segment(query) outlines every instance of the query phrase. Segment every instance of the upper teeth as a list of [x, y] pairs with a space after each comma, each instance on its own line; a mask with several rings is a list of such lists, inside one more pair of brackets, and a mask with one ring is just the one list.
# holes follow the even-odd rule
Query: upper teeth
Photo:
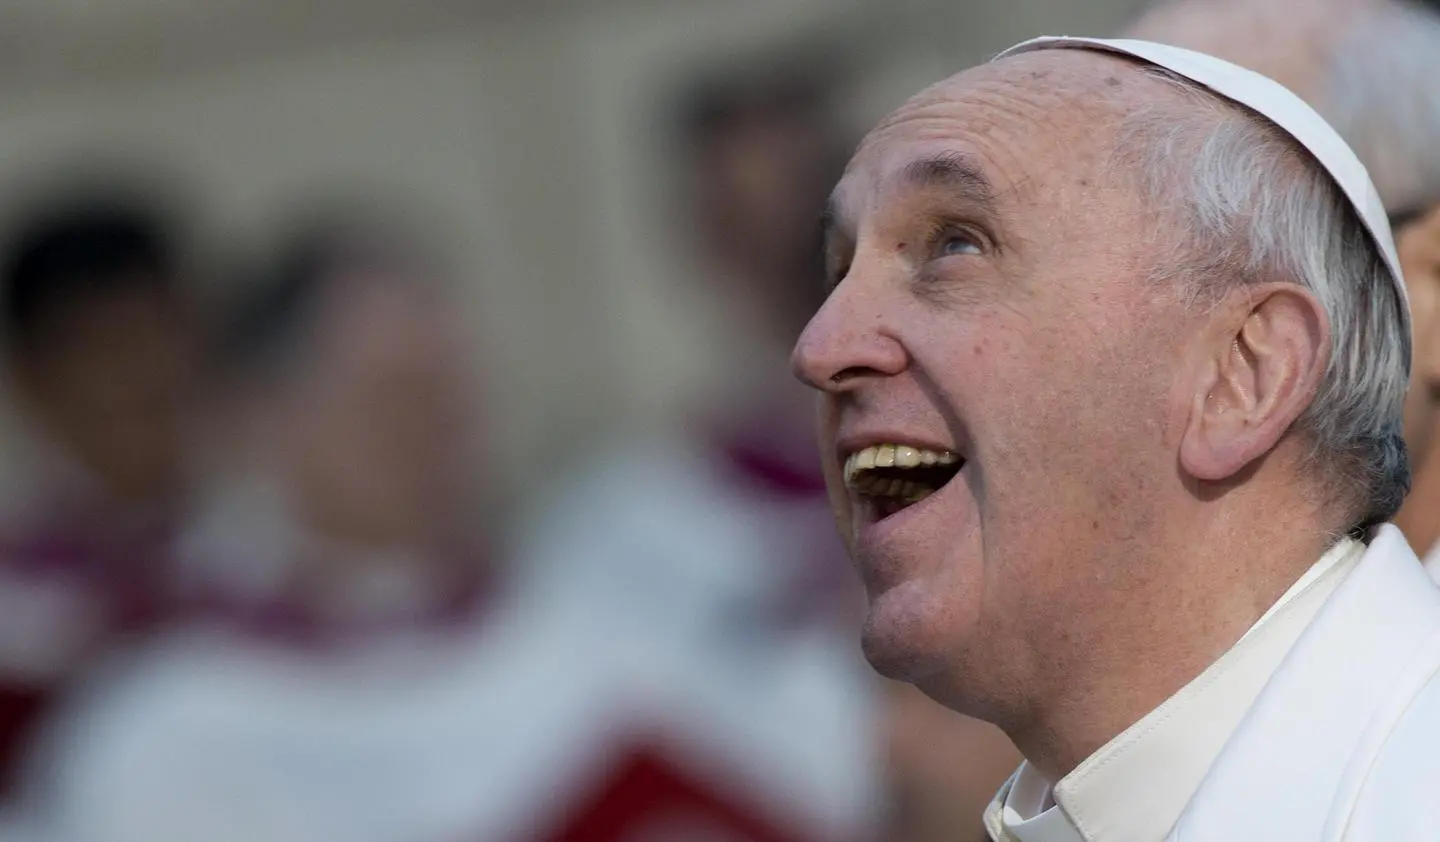
[[844, 479], [847, 485], [851, 485], [859, 472], [875, 468], [910, 468], [939, 465], [944, 466], [957, 464], [960, 460], [957, 455], [949, 451], [934, 451], [905, 445], [891, 444], [883, 444], [871, 446], [852, 454], [846, 461], [844, 468]]

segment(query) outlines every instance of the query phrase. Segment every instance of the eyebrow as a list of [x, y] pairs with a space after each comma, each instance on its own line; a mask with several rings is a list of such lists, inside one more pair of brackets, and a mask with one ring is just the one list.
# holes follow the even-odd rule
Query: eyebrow
[[970, 156], [955, 151], [917, 159], [905, 165], [900, 174], [901, 182], [914, 188], [923, 189], [943, 189], [953, 193], [966, 202], [991, 215], [995, 214], [998, 194], [983, 170]]
[[[919, 158], [908, 163], [901, 169], [899, 178], [901, 183], [916, 189], [940, 189], [948, 191], [980, 212], [992, 217], [998, 215], [998, 193], [984, 171], [970, 156], [957, 152], [950, 152]], [[842, 229], [845, 217], [838, 196], [830, 196], [820, 217], [820, 230], [827, 239]]]

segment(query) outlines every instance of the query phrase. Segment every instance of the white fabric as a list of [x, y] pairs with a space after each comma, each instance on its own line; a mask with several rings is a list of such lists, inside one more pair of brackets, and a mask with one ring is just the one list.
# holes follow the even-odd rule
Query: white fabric
[[1053, 48], [1079, 48], [1130, 56], [1171, 71], [1261, 115], [1304, 146], [1338, 184], [1365, 225], [1390, 270], [1391, 281], [1406, 306], [1403, 311], [1406, 331], [1410, 331], [1408, 299], [1387, 213], [1365, 167], [1339, 134], [1303, 100], [1270, 78], [1220, 59], [1187, 49], [1138, 40], [1065, 37], [1041, 37], [1024, 42], [1001, 53], [996, 59], [1020, 53]]
[[[827, 502], [757, 496], [730, 477], [718, 456], [685, 439], [652, 435], [630, 447], [611, 451], [578, 482], [572, 482], [561, 499], [539, 508], [536, 519], [524, 527], [519, 553], [527, 570], [548, 587], [569, 590], [581, 582], [603, 603], [646, 626], [662, 626], [691, 637], [698, 646], [727, 648], [726, 637], [748, 645], [757, 643], [754, 612], [785, 587], [786, 578], [801, 565], [817, 534], [832, 542], [837, 564], [848, 564]], [[857, 668], [869, 673], [860, 656], [853, 629], [837, 628], [834, 636], [856, 654]]]
[[184, 597], [219, 593], [241, 602], [262, 603], [282, 598], [295, 579], [298, 560], [343, 559], [350, 575], [343, 581], [331, 580], [325, 590], [313, 588], [305, 594], [316, 614], [336, 621], [383, 622], [430, 614], [447, 596], [433, 575], [433, 560], [417, 550], [395, 547], [383, 550], [353, 545], [322, 535], [296, 518], [280, 484], [256, 475], [218, 484], [197, 502], [191, 521], [177, 542], [173, 588]]
[[[1023, 764], [987, 811], [986, 823], [994, 839], [1008, 842], [1085, 842], [1083, 837], [1063, 810], [1054, 804], [1052, 788], [1037, 769], [1028, 763]], [[992, 815], [999, 805], [999, 816]]]
[[[1177, 842], [1404, 842], [1440, 838], [1440, 753], [1434, 750], [1440, 743], [1440, 593], [1397, 528], [1381, 526], [1362, 557], [1315, 616], [1226, 743], [1167, 839]], [[1147, 784], [1132, 792], [1133, 804], [1142, 805], [1151, 791]]]
[[1431, 576], [1437, 583], [1440, 583], [1440, 543], [1435, 543], [1423, 556], [1423, 561], [1424, 565]]
[[[255, 645], [218, 630], [169, 639], [104, 682], [62, 721], [63, 727], [42, 752], [38, 825], [63, 842], [483, 842], [521, 842], [575, 807], [612, 756], [631, 739], [651, 735], [707, 776], [717, 776], [798, 837], [831, 838], [835, 817], [806, 793], [805, 761], [788, 748], [803, 736], [813, 744], [857, 738], [843, 701], [830, 697], [825, 652], [802, 640], [775, 657], [788, 665], [746, 688], [749, 717], [734, 706], [731, 676], [710, 674], [688, 648], [660, 635], [642, 639], [614, 625], [596, 625], [586, 612], [522, 602], [477, 635], [447, 642], [397, 638], [332, 660]], [[863, 792], [848, 791], [852, 803], [863, 803]]]
[[464, 641], [440, 653], [415, 641], [334, 664], [260, 647], [218, 631], [169, 639], [110, 682], [102, 682], [62, 724], [39, 788], [54, 809], [37, 822], [56, 838], [78, 842], [319, 842], [324, 839], [373, 840], [492, 839], [524, 827], [538, 789], [555, 795], [572, 787], [604, 746], [587, 713], [617, 708], [619, 687], [603, 680], [600, 658], [581, 659], [553, 632], [515, 635], [518, 626], [509, 623], [485, 640]]
[[[1187, 842], [1270, 840], [1403, 840], [1436, 838], [1434, 797], [1414, 798], [1416, 790], [1440, 791], [1440, 770], [1435, 765], [1433, 748], [1440, 739], [1440, 600], [1440, 594], [1397, 529], [1382, 526], [1364, 557], [1300, 640], [1219, 757], [1170, 838]], [[1393, 782], [1413, 777], [1403, 788]]]
[[1151, 842], [1164, 836], [1174, 824], [1228, 738], [1297, 639], [1364, 552], [1364, 544], [1346, 538], [1314, 563], [1226, 654], [1174, 696], [1101, 748], [1051, 789], [1032, 766], [1025, 763], [991, 806], [987, 820], [995, 838], [1010, 838], [1020, 842]]
[[[1363, 544], [1353, 539], [1346, 539], [1339, 542], [1287, 589], [1282, 595], [1241, 638], [1241, 643], [1268, 622], [1273, 616], [1281, 611], [1323, 578], [1330, 578], [1331, 573], [1342, 567], [1345, 573], [1363, 551]], [[1332, 581], [1322, 590], [1327, 595], [1339, 581]]]
[[[650, 435], [628, 447], [611, 451], [558, 501], [541, 508], [519, 549], [520, 566], [537, 580], [539, 591], [580, 593], [607, 623], [622, 624], [639, 637], [663, 635], [685, 648], [697, 668], [714, 676], [716, 708], [769, 730], [770, 753], [778, 780], [788, 780], [787, 800], [823, 815], [829, 834], [854, 834], [876, 819], [880, 784], [876, 751], [877, 687], [872, 669], [863, 661], [853, 624], [838, 622], [806, 631], [799, 649], [774, 627], [773, 608], [819, 540], [834, 553], [834, 564], [848, 566], [827, 501], [765, 496], [737, 481], [721, 456], [689, 438]], [[809, 675], [812, 710], [796, 707], [753, 709], [752, 702], [766, 696], [755, 685], [792, 671]]]
[[555, 818], [610, 756], [617, 741], [654, 732], [700, 770], [743, 791], [748, 800], [799, 838], [838, 839], [864, 829], [874, 812], [874, 731], [869, 687], [852, 635], [805, 633], [767, 639], [739, 603], [757, 585], [748, 579], [792, 549], [773, 528], [774, 508], [723, 494], [690, 454], [653, 446], [647, 454], [583, 488], [582, 513], [563, 505], [536, 526], [550, 530], [516, 565], [537, 578], [515, 591], [485, 629], [438, 648], [433, 640], [397, 638], [335, 660], [265, 647], [218, 631], [171, 637], [93, 687], [46, 749], [43, 826], [62, 842], [521, 842], [537, 824]]

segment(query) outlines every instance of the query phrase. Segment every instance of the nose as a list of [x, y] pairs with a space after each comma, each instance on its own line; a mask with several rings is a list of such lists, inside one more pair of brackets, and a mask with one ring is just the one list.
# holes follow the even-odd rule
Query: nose
[[907, 366], [907, 355], [903, 345], [885, 328], [886, 314], [879, 301], [869, 300], [842, 282], [805, 328], [792, 353], [792, 368], [797, 378], [813, 389], [836, 394], [852, 389], [866, 381], [900, 374]]

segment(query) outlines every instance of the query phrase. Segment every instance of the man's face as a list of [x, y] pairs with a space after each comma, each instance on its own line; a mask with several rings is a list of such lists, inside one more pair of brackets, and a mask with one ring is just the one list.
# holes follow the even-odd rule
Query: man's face
[[[996, 666], [1043, 673], [1043, 640], [1090, 633], [1077, 619], [1126, 586], [1126, 546], [1143, 538], [1162, 502], [1152, 485], [1176, 473], [1174, 442], [1188, 404], [1170, 385], [1188, 314], [1171, 287], [1152, 282], [1145, 210], [1130, 179], [1110, 165], [1116, 103], [1156, 92], [1154, 85], [1126, 64], [1098, 54], [1059, 50], [1014, 57], [970, 71], [915, 98], [868, 136], [833, 196], [827, 246], [833, 292], [800, 339], [793, 359], [800, 377], [822, 391], [821, 440], [837, 516], [866, 585], [871, 605], [863, 640], [868, 657], [882, 673], [911, 682], [973, 714], [981, 707], [972, 693], [1004, 692]], [[917, 460], [922, 470], [856, 470], [854, 466]]]
[[706, 224], [706, 236], [725, 259], [745, 263], [789, 259], [799, 243], [810, 242], [813, 236], [813, 196], [829, 162], [815, 152], [834, 143], [818, 119], [767, 113], [741, 116], [715, 132], [700, 159], [701, 208]]
[[700, 234], [713, 259], [726, 271], [729, 280], [743, 285], [730, 291], [772, 309], [787, 331], [786, 342], [792, 342], [800, 324], [814, 312], [816, 303], [812, 285], [775, 283], [777, 279], [795, 279], [813, 266], [815, 242], [814, 211], [836, 176], [835, 135], [817, 115], [763, 112], [738, 117], [712, 134], [697, 156], [697, 205]]
[[50, 430], [116, 495], [130, 499], [162, 497], [176, 491], [181, 472], [181, 428], [193, 374], [193, 336], [188, 319], [177, 302], [162, 292], [142, 288], [116, 293], [76, 305], [51, 340], [22, 365], [24, 378]]
[[433, 537], [433, 530], [449, 526], [448, 516], [458, 503], [465, 468], [463, 430], [468, 421], [467, 385], [456, 362], [460, 357], [453, 328], [439, 301], [388, 278], [356, 276], [337, 281], [317, 329], [307, 375], [296, 379], [285, 402], [282, 452], [311, 516], [349, 535], [368, 535], [378, 541]]

